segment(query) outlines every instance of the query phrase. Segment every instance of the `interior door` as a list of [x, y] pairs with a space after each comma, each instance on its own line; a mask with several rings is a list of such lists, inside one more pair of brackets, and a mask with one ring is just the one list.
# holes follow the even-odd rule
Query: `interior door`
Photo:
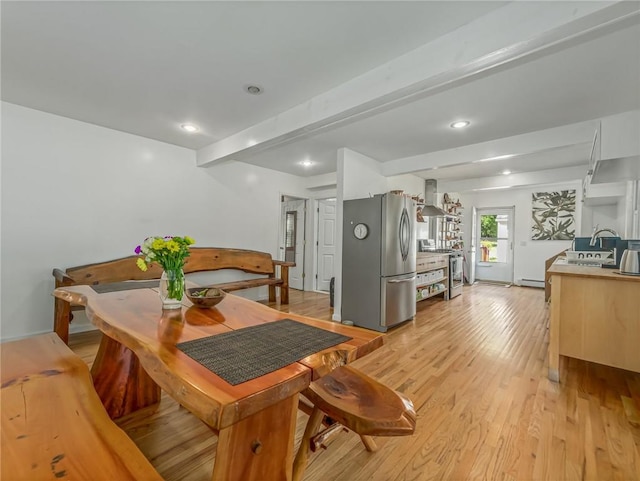
[[282, 202], [282, 226], [283, 232], [282, 234], [283, 244], [281, 248], [284, 251], [283, 256], [283, 260], [297, 263], [295, 266], [289, 269], [289, 282], [290, 288], [304, 290], [304, 261], [305, 227], [306, 200], [302, 199], [290, 199]]
[[509, 283], [513, 283], [513, 226], [514, 208], [489, 208], [477, 209], [477, 225], [475, 234], [477, 249], [475, 267], [477, 280]]
[[468, 252], [469, 254], [469, 259], [468, 278], [467, 280], [469, 284], [473, 284], [475, 282], [476, 274], [477, 243], [476, 231], [477, 229], [477, 210], [475, 206], [472, 209], [471, 225], [470, 248]]
[[322, 291], [330, 291], [330, 281], [334, 274], [336, 243], [336, 199], [324, 199], [318, 201], [318, 230], [317, 253], [316, 257], [317, 261], [317, 278], [316, 289]]

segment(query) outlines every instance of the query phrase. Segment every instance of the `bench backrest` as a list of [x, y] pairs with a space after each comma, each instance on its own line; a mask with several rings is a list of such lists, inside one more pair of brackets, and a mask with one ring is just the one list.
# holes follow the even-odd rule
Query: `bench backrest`
[[[272, 257], [269, 253], [249, 250], [205, 247], [200, 248], [192, 247], [190, 251], [190, 256], [186, 259], [184, 269], [185, 274], [204, 271], [211, 271], [225, 269], [237, 269], [245, 272], [272, 276], [276, 273]], [[152, 265], [147, 271], [142, 271], [137, 267], [136, 262], [139, 256], [131, 256], [105, 262], [70, 268], [66, 270], [66, 274], [78, 284], [97, 284], [119, 282], [129, 280], [140, 280], [159, 279], [162, 273], [162, 268], [156, 264]]]

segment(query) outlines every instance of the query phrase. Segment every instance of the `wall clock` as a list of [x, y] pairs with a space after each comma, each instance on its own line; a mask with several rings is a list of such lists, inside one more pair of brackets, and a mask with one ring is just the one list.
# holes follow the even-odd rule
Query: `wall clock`
[[366, 224], [362, 223], [358, 223], [354, 228], [354, 235], [357, 239], [361, 240], [367, 237], [368, 233], [368, 227]]

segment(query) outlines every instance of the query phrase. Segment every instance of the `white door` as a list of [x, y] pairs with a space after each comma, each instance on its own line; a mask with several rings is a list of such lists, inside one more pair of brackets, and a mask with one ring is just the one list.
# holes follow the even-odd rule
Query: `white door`
[[305, 222], [306, 200], [302, 199], [295, 199], [282, 201], [282, 220], [283, 232], [282, 236], [283, 242], [280, 250], [284, 252], [282, 260], [296, 263], [295, 267], [289, 269], [289, 284], [292, 289], [304, 290], [304, 256], [305, 234]]
[[475, 266], [476, 270], [475, 275], [476, 279], [480, 280], [509, 283], [513, 283], [513, 226], [514, 208], [489, 208], [477, 209], [476, 230], [475, 235], [477, 248]]
[[322, 291], [330, 291], [330, 281], [334, 274], [334, 268], [336, 245], [336, 199], [324, 199], [318, 201], [318, 230], [317, 253], [316, 257], [317, 261], [317, 278], [316, 289]]
[[468, 281], [469, 285], [475, 283], [476, 273], [477, 242], [478, 241], [476, 234], [478, 218], [477, 220], [477, 210], [475, 206], [472, 208], [470, 246], [469, 252]]

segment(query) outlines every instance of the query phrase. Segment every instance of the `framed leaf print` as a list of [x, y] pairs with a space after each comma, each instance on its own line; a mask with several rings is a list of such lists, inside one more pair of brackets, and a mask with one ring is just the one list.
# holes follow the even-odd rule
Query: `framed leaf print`
[[532, 227], [531, 240], [572, 240], [575, 236], [575, 226], [576, 190], [562, 190], [564, 191], [532, 193]]

